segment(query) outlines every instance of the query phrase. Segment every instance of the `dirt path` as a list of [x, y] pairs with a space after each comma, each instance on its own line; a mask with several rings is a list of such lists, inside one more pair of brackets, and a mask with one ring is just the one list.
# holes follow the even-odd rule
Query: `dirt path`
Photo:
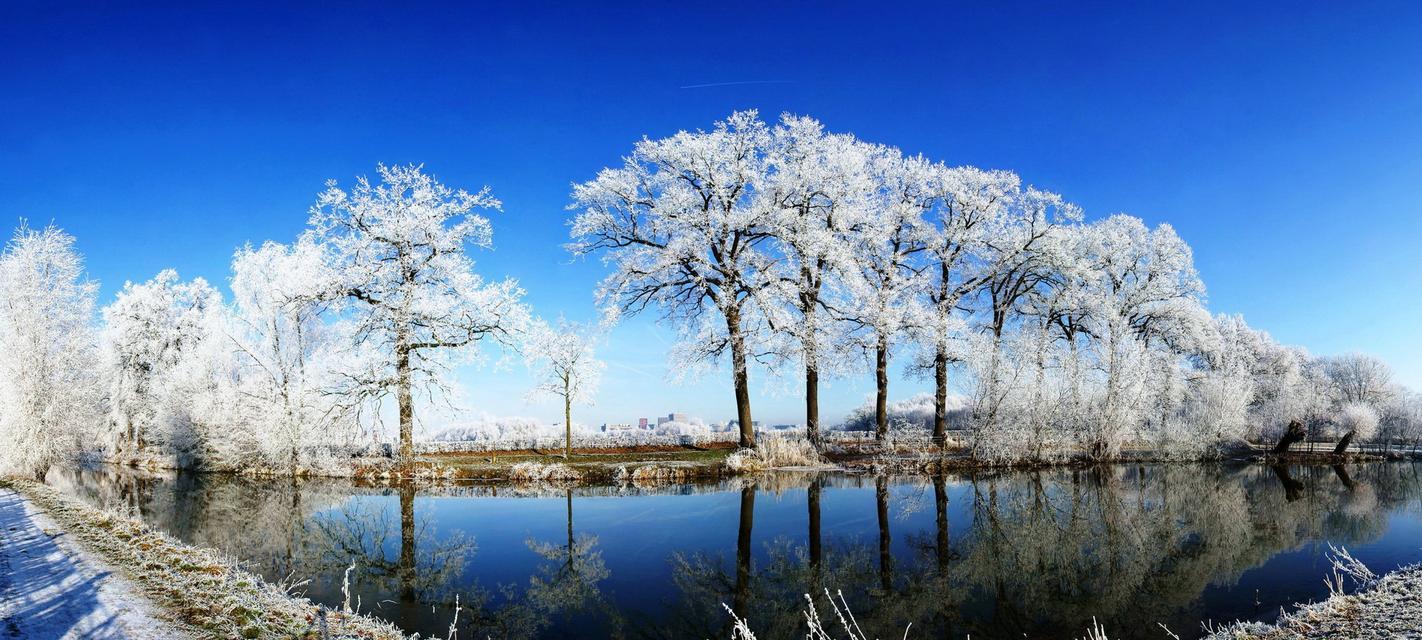
[[51, 520], [13, 490], [0, 488], [0, 639], [53, 640], [83, 639], [116, 640], [182, 639], [193, 637], [159, 617], [153, 605], [128, 581], [67, 537]]

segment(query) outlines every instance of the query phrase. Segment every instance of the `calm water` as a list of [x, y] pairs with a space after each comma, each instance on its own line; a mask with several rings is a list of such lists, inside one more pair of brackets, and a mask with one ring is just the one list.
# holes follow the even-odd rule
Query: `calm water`
[[1346, 466], [1141, 466], [887, 480], [835, 474], [767, 477], [756, 482], [647, 488], [524, 491], [480, 486], [433, 489], [367, 489], [336, 481], [254, 481], [215, 475], [154, 476], [107, 468], [51, 475], [51, 483], [96, 505], [135, 510], [145, 520], [188, 542], [223, 549], [270, 579], [308, 579], [307, 596], [338, 606], [343, 572], [354, 561], [353, 594], [363, 608], [412, 632], [446, 634], [456, 593], [463, 605], [461, 637], [549, 637], [714, 638], [729, 635], [722, 602], [744, 613], [762, 640], [801, 637], [803, 593], [827, 587], [842, 590], [869, 637], [899, 637], [911, 621], [910, 638], [1074, 637], [1096, 616], [1114, 637], [1160, 637], [1159, 621], [1184, 638], [1198, 636], [1202, 620], [1273, 619], [1283, 604], [1322, 597], [1328, 541], [1345, 546], [1376, 571], [1422, 560], [1422, 463]]

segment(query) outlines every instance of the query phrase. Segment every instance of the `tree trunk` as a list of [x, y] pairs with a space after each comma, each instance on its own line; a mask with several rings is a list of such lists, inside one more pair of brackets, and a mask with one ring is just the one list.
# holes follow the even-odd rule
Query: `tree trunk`
[[755, 496], [754, 485], [742, 488], [740, 500], [740, 511], [737, 546], [737, 557], [736, 580], [734, 596], [734, 609], [738, 615], [745, 615], [749, 598], [749, 592], [751, 573], [751, 556], [752, 546], [751, 541]]
[[821, 448], [821, 436], [819, 426], [818, 387], [818, 374], [817, 365], [807, 360], [805, 373], [806, 395], [806, 437], [813, 447], [817, 450]]
[[887, 436], [889, 426], [887, 408], [888, 384], [888, 343], [887, 338], [881, 335], [878, 340], [876, 351], [876, 440], [882, 442]]
[[571, 423], [571, 403], [570, 392], [565, 381], [564, 395], [565, 413], [565, 451], [564, 456], [565, 460], [569, 459], [571, 455], [572, 436]]
[[1348, 431], [1338, 443], [1333, 452], [1336, 455], [1340, 456], [1345, 454], [1348, 447], [1356, 435], [1356, 431]]
[[1287, 502], [1294, 502], [1300, 498], [1305, 485], [1301, 482], [1292, 478], [1287, 466], [1279, 464], [1272, 467], [1272, 468], [1285, 490]]
[[944, 477], [940, 475], [933, 479], [935, 495], [936, 525], [936, 557], [940, 577], [946, 577], [950, 552], [949, 539], [948, 499]]
[[1333, 464], [1332, 468], [1336, 475], [1351, 494], [1356, 488], [1356, 483], [1352, 480], [1345, 467], [1341, 464]]
[[399, 489], [399, 496], [401, 539], [400, 554], [398, 564], [398, 574], [404, 601], [409, 602], [414, 600], [415, 592], [416, 562], [414, 505], [415, 489], [407, 484]]
[[818, 366], [818, 344], [816, 307], [818, 298], [818, 287], [815, 287], [809, 295], [802, 294], [800, 304], [805, 326], [802, 348], [804, 354], [806, 397], [806, 438], [817, 451], [821, 446], [821, 438], [819, 421], [818, 390], [819, 375]]
[[879, 532], [879, 566], [881, 585], [882, 590], [887, 594], [892, 590], [893, 582], [893, 572], [891, 552], [891, 543], [889, 523], [887, 478], [881, 475], [876, 478], [876, 501]]
[[1304, 439], [1306, 434], [1303, 426], [1301, 422], [1297, 420], [1293, 420], [1289, 424], [1285, 434], [1280, 439], [1273, 451], [1275, 455], [1287, 453], [1291, 445]]
[[946, 448], [946, 422], [948, 386], [948, 358], [945, 346], [939, 344], [936, 349], [934, 361], [935, 389], [935, 407], [933, 431], [933, 443], [940, 448]]
[[732, 362], [739, 431], [739, 446], [743, 448], [755, 448], [755, 436], [751, 412], [748, 384], [747, 364], [744, 340], [740, 325], [739, 309], [731, 309], [726, 316], [727, 326], [732, 355]]
[[398, 462], [401, 469], [407, 473], [412, 472], [414, 466], [413, 443], [413, 411], [412, 378], [410, 359], [410, 350], [406, 343], [407, 338], [401, 335], [396, 347], [397, 387], [396, 391], [399, 416], [399, 451]]

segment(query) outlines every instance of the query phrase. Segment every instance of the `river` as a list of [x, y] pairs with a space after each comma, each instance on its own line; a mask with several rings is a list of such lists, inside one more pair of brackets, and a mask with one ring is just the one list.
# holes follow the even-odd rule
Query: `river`
[[[154, 474], [107, 467], [52, 472], [49, 483], [92, 504], [127, 511], [187, 542], [220, 549], [272, 581], [298, 582], [312, 600], [339, 607], [348, 566], [351, 605], [422, 635], [445, 637], [458, 596], [461, 637], [533, 637], [728, 638], [727, 604], [748, 619], [761, 640], [802, 637], [804, 593], [841, 590], [868, 637], [915, 638], [1080, 637], [1094, 616], [1114, 638], [1162, 637], [1161, 622], [1182, 638], [1198, 637], [1205, 621], [1274, 620], [1282, 606], [1326, 596], [1327, 543], [1340, 544], [1379, 573], [1422, 560], [1422, 463], [1378, 463], [1340, 466], [1139, 465], [890, 478], [842, 474], [780, 474], [715, 483], [646, 487], [521, 488], [483, 485], [372, 489], [341, 480], [257, 480], [214, 474]], [[821, 617], [833, 615], [820, 598]]]

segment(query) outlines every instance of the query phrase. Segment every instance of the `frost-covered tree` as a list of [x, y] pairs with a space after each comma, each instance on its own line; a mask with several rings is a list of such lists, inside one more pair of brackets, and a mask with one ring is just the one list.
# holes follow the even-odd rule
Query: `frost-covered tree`
[[1176, 430], [1181, 432], [1169, 435], [1177, 442], [1185, 444], [1188, 450], [1197, 451], [1226, 442], [1244, 440], [1250, 424], [1250, 409], [1256, 386], [1256, 375], [1265, 373], [1270, 355], [1268, 336], [1249, 327], [1240, 315], [1218, 315], [1206, 330], [1198, 344], [1193, 365], [1185, 374], [1188, 383]]
[[583, 326], [560, 319], [556, 327], [540, 322], [533, 323], [523, 350], [538, 383], [532, 392], [532, 396], [551, 395], [562, 400], [564, 411], [565, 459], [571, 456], [573, 432], [571, 415], [573, 403], [592, 403], [605, 363], [595, 358], [595, 346], [600, 336], [596, 327]]
[[165, 410], [172, 409], [185, 414], [190, 408], [189, 398], [169, 397], [187, 382], [179, 372], [189, 359], [217, 356], [201, 348], [216, 336], [223, 310], [220, 294], [201, 277], [184, 283], [173, 269], [163, 271], [145, 283], [126, 282], [114, 301], [103, 309], [104, 328], [103, 339], [104, 368], [108, 384], [110, 419], [118, 428], [118, 450], [133, 453], [155, 443], [166, 453], [191, 453], [198, 440], [190, 422]]
[[932, 427], [934, 442], [942, 446], [946, 440], [949, 364], [963, 359], [962, 346], [967, 323], [960, 308], [966, 298], [980, 287], [990, 274], [984, 267], [989, 239], [1000, 228], [1019, 185], [1017, 176], [1008, 172], [986, 171], [971, 167], [950, 168], [932, 167], [931, 188], [938, 197], [931, 202], [924, 234], [927, 285], [925, 289], [925, 318], [918, 323], [921, 342], [925, 343], [915, 368], [932, 372], [935, 386], [935, 414]]
[[1389, 443], [1396, 441], [1417, 443], [1422, 440], [1422, 394], [1412, 390], [1399, 389], [1390, 401], [1383, 406], [1380, 419], [1379, 438], [1385, 438]]
[[417, 166], [380, 166], [378, 185], [361, 176], [349, 192], [331, 181], [313, 207], [304, 240], [320, 248], [329, 280], [319, 284], [351, 324], [352, 350], [362, 355], [364, 363], [342, 371], [338, 386], [347, 403], [380, 404], [393, 394], [398, 408], [400, 462], [407, 467], [413, 463], [414, 393], [420, 389], [431, 395], [447, 391], [445, 374], [458, 361], [476, 356], [478, 346], [487, 339], [508, 344], [521, 332], [529, 317], [521, 288], [511, 279], [490, 283], [475, 272], [469, 248], [492, 248], [492, 229], [488, 219], [474, 211], [501, 206], [486, 189], [473, 193], [444, 186]]
[[1104, 380], [1099, 418], [1086, 423], [1085, 444], [1093, 456], [1113, 455], [1120, 447], [1124, 435], [1144, 417], [1140, 409], [1152, 406], [1152, 381], [1160, 379], [1163, 367], [1174, 367], [1175, 358], [1154, 358], [1152, 348], [1183, 354], [1185, 342], [1196, 336], [1201, 323], [1208, 320], [1201, 303], [1205, 291], [1193, 266], [1191, 248], [1165, 223], [1152, 230], [1136, 217], [1117, 215], [1083, 227], [1085, 241], [1080, 251], [1087, 267], [1079, 272], [1085, 280], [1079, 287], [1087, 313], [1084, 320], [1094, 348], [1096, 365]]
[[290, 245], [268, 242], [257, 248], [246, 246], [233, 256], [231, 283], [233, 306], [227, 335], [238, 373], [238, 393], [243, 431], [265, 464], [295, 474], [316, 462], [303, 456], [311, 447], [343, 440], [338, 433], [339, 419], [345, 417], [324, 392], [332, 383], [332, 350], [339, 347], [337, 334], [322, 316], [330, 305], [322, 300], [320, 284], [331, 280], [321, 248], [308, 239]]
[[1365, 440], [1372, 438], [1376, 434], [1379, 424], [1379, 414], [1377, 410], [1362, 402], [1351, 401], [1343, 403], [1335, 419], [1335, 429], [1339, 438], [1334, 453], [1338, 455], [1343, 455], [1354, 439]]
[[574, 186], [569, 209], [578, 212], [572, 222], [570, 252], [581, 255], [601, 252], [613, 271], [598, 288], [598, 300], [619, 314], [634, 314], [655, 307], [680, 329], [679, 364], [696, 365], [714, 362], [729, 351], [741, 447], [755, 447], [749, 388], [748, 364], [766, 331], [765, 300], [761, 300], [772, 263], [770, 209], [758, 200], [766, 167], [766, 150], [771, 132], [755, 111], [736, 112], [709, 131], [681, 132], [667, 138], [640, 140], [619, 167], [603, 169], [594, 179]]
[[1385, 402], [1393, 392], [1391, 368], [1379, 358], [1359, 353], [1350, 353], [1319, 359], [1323, 371], [1330, 381], [1340, 403], [1366, 403], [1376, 407]]
[[840, 372], [846, 359], [835, 353], [843, 344], [844, 324], [834, 316], [843, 303], [842, 275], [856, 266], [850, 236], [861, 227], [875, 186], [868, 162], [874, 149], [846, 134], [827, 134], [819, 122], [809, 118], [785, 116], [771, 134], [767, 176], [762, 188], [764, 205], [771, 209], [770, 221], [776, 248], [782, 257], [773, 275], [773, 313], [779, 312], [774, 327], [791, 342], [786, 349], [803, 363], [807, 438], [816, 446], [820, 445], [819, 386], [822, 375]]
[[84, 277], [82, 259], [75, 249], [73, 237], [53, 226], [37, 230], [21, 224], [0, 258], [0, 373], [4, 380], [0, 393], [0, 470], [42, 480], [51, 466], [77, 455], [88, 441], [99, 417], [97, 390], [96, 343], [92, 322], [97, 285]]
[[[1028, 395], [1039, 396], [1049, 339], [1045, 323], [1023, 323], [1024, 309], [1040, 291], [1060, 285], [1063, 263], [1072, 260], [1061, 237], [1067, 232], [1060, 225], [1080, 220], [1080, 211], [1056, 194], [1031, 188], [1020, 190], [1015, 188], [1004, 194], [1003, 205], [985, 228], [981, 263], [977, 268], [981, 283], [976, 302], [982, 311], [980, 321], [988, 340], [975, 341], [988, 353], [976, 360], [987, 363], [979, 376], [977, 416], [979, 429], [989, 431], [999, 426], [1001, 412], [1009, 403], [1009, 395], [1020, 387], [1028, 387]], [[1037, 406], [1045, 397], [1028, 398], [1033, 405], [1019, 417], [1018, 426], [1023, 426], [1022, 417], [1034, 431], [1043, 427]], [[1014, 383], [1024, 378], [1026, 384]]]
[[914, 326], [913, 319], [923, 316], [914, 309], [923, 283], [923, 266], [915, 261], [923, 250], [926, 233], [924, 215], [939, 199], [934, 182], [936, 167], [921, 157], [905, 157], [897, 149], [879, 148], [872, 162], [874, 177], [877, 182], [875, 197], [866, 220], [851, 237], [856, 262], [855, 269], [844, 277], [849, 299], [842, 315], [856, 328], [858, 342], [865, 352], [873, 354], [876, 385], [876, 438], [882, 441], [888, 434], [888, 373], [892, 350], [904, 332]]

